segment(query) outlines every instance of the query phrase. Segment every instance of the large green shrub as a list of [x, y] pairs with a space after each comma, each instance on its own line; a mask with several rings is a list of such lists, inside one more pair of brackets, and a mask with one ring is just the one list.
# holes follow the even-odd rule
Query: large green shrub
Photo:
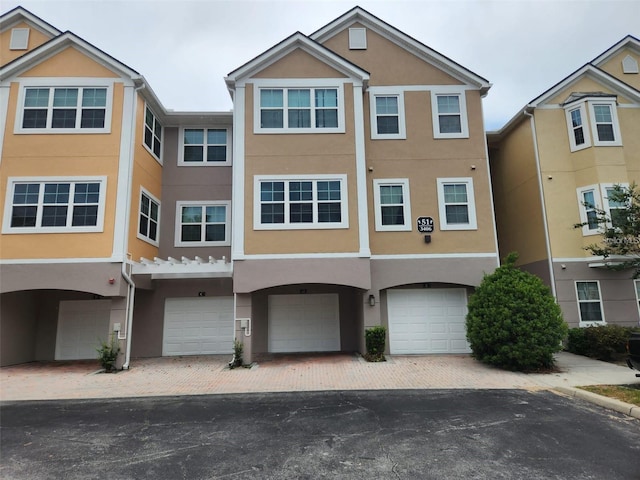
[[615, 360], [624, 356], [626, 349], [626, 343], [632, 333], [638, 329], [616, 325], [603, 325], [584, 328], [573, 328], [569, 330], [567, 341], [567, 350], [572, 353], [589, 357], [605, 361]]
[[561, 311], [549, 290], [538, 277], [518, 269], [514, 265], [518, 254], [512, 253], [506, 259], [503, 265], [485, 277], [469, 301], [466, 321], [467, 335], [474, 357], [485, 363], [511, 370], [530, 371], [553, 367], [553, 354], [562, 348], [561, 343], [567, 333], [567, 327], [562, 317]]
[[365, 341], [367, 353], [365, 354], [365, 358], [369, 361], [377, 362], [385, 360], [384, 354], [386, 343], [386, 328], [382, 326], [376, 326], [365, 330]]

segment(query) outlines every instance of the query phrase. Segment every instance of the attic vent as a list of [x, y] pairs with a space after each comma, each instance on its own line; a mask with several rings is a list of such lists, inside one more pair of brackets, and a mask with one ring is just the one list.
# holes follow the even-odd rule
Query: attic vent
[[28, 48], [29, 30], [28, 28], [13, 28], [11, 32], [10, 46], [10, 50], [25, 50]]
[[349, 48], [352, 50], [366, 50], [367, 48], [366, 28], [349, 28]]
[[627, 55], [622, 62], [623, 70], [624, 74], [639, 73], [639, 69], [637, 60], [630, 55]]

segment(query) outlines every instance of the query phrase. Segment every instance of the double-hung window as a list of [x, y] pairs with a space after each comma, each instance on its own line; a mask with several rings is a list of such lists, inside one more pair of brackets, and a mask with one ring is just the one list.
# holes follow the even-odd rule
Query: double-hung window
[[255, 184], [254, 229], [301, 229], [344, 228], [348, 227], [346, 188], [346, 176], [342, 175], [332, 176], [328, 175], [312, 176], [283, 177], [263, 176], [255, 178]]
[[60, 86], [62, 87], [34, 86], [28, 86], [23, 89], [22, 100], [21, 118], [19, 118], [17, 132], [22, 133], [108, 133], [110, 126], [110, 120], [111, 88], [106, 86], [94, 87]]
[[53, 233], [76, 232], [102, 232], [103, 223], [106, 177], [91, 177], [79, 179], [66, 179], [50, 178], [45, 180], [25, 178], [10, 178], [6, 205], [5, 220], [2, 233]]
[[439, 208], [440, 226], [441, 230], [473, 230], [477, 229], [477, 222], [472, 178], [441, 178], [437, 179], [438, 200]]
[[442, 92], [432, 91], [431, 93], [433, 126], [434, 138], [440, 139], [451, 138], [469, 138], [466, 108], [466, 102], [464, 92]]
[[622, 142], [618, 120], [616, 102], [615, 98], [609, 97], [590, 97], [584, 94], [576, 94], [577, 98], [565, 105], [565, 110], [570, 147], [572, 152], [593, 146], [620, 146]]
[[[612, 184], [602, 184], [603, 198], [603, 207], [610, 220], [609, 226], [614, 228], [620, 226], [625, 223], [627, 210], [628, 205], [623, 202], [617, 201], [611, 198], [615, 191], [615, 186]], [[621, 187], [628, 188], [628, 184], [621, 184]]]
[[221, 246], [230, 244], [229, 216], [230, 212], [230, 202], [208, 202], [184, 201], [177, 202], [176, 223], [176, 246]]
[[227, 129], [184, 128], [182, 134], [181, 157], [179, 161], [179, 165], [227, 165], [229, 162], [229, 156], [230, 150], [227, 146], [228, 142], [228, 138]]
[[392, 92], [387, 93], [387, 89], [372, 87], [370, 91], [371, 127], [371, 139], [406, 139], [406, 131], [404, 115], [404, 96], [402, 93]]
[[601, 324], [605, 323], [600, 292], [600, 286], [598, 281], [578, 281], [575, 283], [580, 319], [580, 326], [585, 326]]
[[265, 87], [256, 87], [257, 93], [255, 127], [256, 133], [308, 133], [312, 131], [320, 133], [331, 133], [344, 131], [344, 114], [342, 110], [342, 92], [340, 88], [300, 87], [277, 88]]
[[376, 231], [411, 231], [411, 213], [410, 204], [409, 183], [408, 179], [377, 179], [373, 181], [375, 209], [375, 225]]
[[590, 103], [590, 110], [594, 133], [594, 143], [599, 146], [620, 144], [616, 112], [615, 103], [611, 102], [605, 103], [595, 103]]
[[[577, 195], [579, 207], [580, 221], [583, 225], [582, 230], [584, 236], [602, 233], [606, 227], [616, 227], [622, 224], [627, 207], [623, 202], [616, 201], [610, 198], [615, 189], [615, 185], [610, 183], [605, 184], [598, 184], [582, 187], [577, 189]], [[600, 214], [605, 213], [609, 220], [605, 223], [600, 221]], [[620, 183], [619, 185], [624, 188], [628, 187], [628, 183]]]
[[161, 161], [162, 133], [162, 126], [153, 112], [147, 105], [145, 111], [144, 137], [143, 141], [145, 146], [154, 156], [159, 161]]
[[576, 151], [591, 146], [590, 134], [586, 122], [587, 115], [584, 105], [580, 105], [576, 107], [566, 110], [566, 115], [569, 132], [570, 147], [571, 151]]
[[142, 188], [141, 195], [139, 217], [138, 238], [139, 238], [157, 246], [158, 244], [160, 213], [160, 201], [147, 191]]

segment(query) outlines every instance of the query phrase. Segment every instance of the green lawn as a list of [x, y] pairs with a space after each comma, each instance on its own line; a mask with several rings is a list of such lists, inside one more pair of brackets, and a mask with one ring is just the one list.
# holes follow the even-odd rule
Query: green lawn
[[607, 385], [585, 386], [579, 388], [596, 394], [613, 398], [638, 406], [640, 406], [640, 384], [634, 384], [632, 385]]

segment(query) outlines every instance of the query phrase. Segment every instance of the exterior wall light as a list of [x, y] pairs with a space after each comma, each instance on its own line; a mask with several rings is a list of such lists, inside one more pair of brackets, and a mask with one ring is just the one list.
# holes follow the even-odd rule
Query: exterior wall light
[[372, 294], [368, 296], [369, 304], [371, 307], [375, 306], [375, 296]]

